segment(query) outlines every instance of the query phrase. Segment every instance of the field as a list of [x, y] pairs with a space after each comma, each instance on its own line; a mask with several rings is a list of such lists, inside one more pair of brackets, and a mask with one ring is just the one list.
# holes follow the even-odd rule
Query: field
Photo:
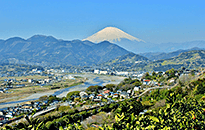
[[[84, 80], [86, 79], [79, 77], [75, 79], [77, 80], [69, 79], [63, 80], [59, 82], [54, 83], [46, 86], [41, 86], [32, 84], [27, 82], [23, 83], [24, 84], [25, 84], [25, 87], [17, 88], [14, 87], [14, 88], [8, 90], [8, 93], [0, 93], [0, 103], [11, 101], [14, 101], [22, 99], [27, 97], [33, 94], [42, 93], [53, 93], [58, 90], [64, 88], [73, 86], [78, 85], [86, 81]], [[43, 79], [48, 77], [42, 76], [29, 76], [27, 77], [15, 77], [17, 81], [21, 79], [39, 79]], [[6, 79], [11, 79], [14, 77], [10, 77]], [[0, 80], [2, 80], [6, 78], [1, 78]]]

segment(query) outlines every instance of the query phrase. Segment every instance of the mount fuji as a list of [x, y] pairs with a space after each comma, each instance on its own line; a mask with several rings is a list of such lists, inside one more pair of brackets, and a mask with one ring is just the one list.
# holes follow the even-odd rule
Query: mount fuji
[[97, 43], [104, 41], [108, 41], [112, 43], [114, 43], [124, 48], [129, 51], [136, 53], [144, 52], [147, 47], [143, 47], [148, 45], [147, 44], [144, 40], [135, 37], [115, 27], [106, 27], [98, 32], [84, 39], [83, 40], [83, 41], [87, 40], [92, 42]]
[[96, 33], [91, 36], [87, 37], [89, 38], [83, 39], [84, 42], [84, 40], [88, 40], [92, 42], [96, 42], [98, 43], [104, 41], [108, 41], [112, 43], [120, 42], [123, 39], [127, 39], [132, 41], [143, 42], [144, 42], [144, 41], [140, 39], [130, 35], [119, 29], [115, 27], [107, 27], [103, 29]]
[[137, 54], [147, 53], [154, 52], [165, 52], [167, 53], [179, 50], [179, 49], [183, 49], [184, 50], [196, 47], [201, 48], [205, 48], [205, 41], [200, 40], [196, 41], [187, 42], [179, 43], [154, 43], [146, 42], [143, 40], [139, 38], [137, 38], [115, 27], [106, 27], [98, 32], [82, 40], [84, 41], [88, 40], [94, 43], [99, 43], [103, 41], [108, 41], [112, 43], [116, 44], [121, 47], [131, 52], [133, 52]]

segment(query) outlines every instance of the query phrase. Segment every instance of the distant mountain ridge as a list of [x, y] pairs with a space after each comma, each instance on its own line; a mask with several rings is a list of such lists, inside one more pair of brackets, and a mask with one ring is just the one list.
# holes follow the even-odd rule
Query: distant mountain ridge
[[[137, 38], [127, 33], [126, 33], [119, 29], [115, 27], [107, 27], [90, 36], [82, 40], [88, 40], [92, 42], [97, 43], [104, 41], [108, 41], [117, 45], [127, 50], [137, 54], [143, 53], [154, 52], [161, 52], [167, 53], [179, 50], [184, 50], [195, 47], [201, 48], [205, 48], [205, 41], [195, 41], [179, 43], [162, 43], [158, 44], [149, 42], [145, 42], [144, 40]], [[153, 58], [154, 60], [154, 57]]]
[[143, 67], [143, 66], [148, 64], [150, 61], [149, 59], [143, 56], [137, 54], [131, 53], [127, 53], [129, 54], [126, 54], [122, 56], [120, 56], [114, 59], [110, 60], [109, 61], [98, 65], [99, 66], [103, 67], [114, 68], [118, 70], [125, 71], [127, 71], [127, 68], [129, 71], [129, 69], [133, 70], [137, 70], [136, 67]]
[[180, 69], [178, 68], [184, 67], [188, 69], [192, 68], [205, 67], [205, 50], [192, 50], [194, 51], [183, 52], [177, 56], [169, 59], [155, 61], [148, 64], [149, 65], [144, 66], [145, 69], [151, 69], [157, 71], [161, 71], [173, 68], [176, 69]]
[[145, 62], [149, 62], [149, 59], [145, 57], [141, 56], [137, 54], [131, 53], [127, 53], [129, 54], [126, 54], [122, 56], [120, 56], [105, 63], [103, 64], [112, 65], [120, 65], [124, 64], [122, 65], [127, 65], [131, 63], [134, 64]]
[[184, 50], [181, 49], [179, 50], [167, 53], [163, 52], [164, 53], [156, 52], [150, 53], [152, 52], [146, 53], [140, 53], [140, 55], [144, 56], [153, 61], [156, 60], [168, 59], [179, 55], [180, 54], [184, 52], [186, 52], [194, 50], [205, 50], [202, 48], [195, 47], [190, 49]]
[[0, 55], [1, 53], [0, 62], [3, 63], [13, 63], [32, 64], [43, 65], [41, 66], [48, 65], [58, 65], [62, 64], [71, 65], [90, 65], [99, 63], [104, 62], [122, 55], [128, 54], [130, 52], [120, 47], [115, 44], [110, 43], [106, 41], [96, 44], [89, 41], [83, 41], [77, 40], [69, 41], [59, 40], [51, 36], [37, 35], [35, 35], [30, 38], [26, 40], [19, 37], [10, 38], [6, 40], [3, 40], [0, 45]]
[[197, 41], [193, 41], [178, 43], [174, 43], [168, 42], [170, 43], [164, 43], [158, 44], [158, 47], [161, 52], [171, 52], [176, 51], [180, 49], [185, 50], [196, 47], [201, 48], [205, 48], [205, 41], [201, 40], [195, 40]]
[[156, 61], [151, 61], [147, 58], [133, 53], [125, 54], [127, 55], [120, 56], [107, 62], [101, 64], [98, 66], [104, 67], [115, 68], [116, 70], [127, 71], [127, 70], [134, 71], [165, 71], [172, 68], [176, 69], [180, 69], [182, 67], [186, 67], [184, 68], [191, 69], [201, 67], [205, 67], [205, 50], [189, 50], [191, 51], [182, 52], [177, 56], [167, 59], [158, 60]]
[[[80, 40], [75, 40], [69, 41], [59, 40], [51, 36], [35, 35], [30, 38], [24, 39], [19, 37], [15, 37], [4, 40], [0, 40], [0, 63], [12, 63], [32, 65], [47, 66], [69, 65], [80, 66], [89, 66], [99, 64], [107, 66], [133, 67], [137, 68], [141, 68], [141, 70], [150, 69], [150, 68], [155, 69], [157, 68], [160, 69], [163, 67], [166, 68], [172, 67], [181, 66], [181, 64], [185, 64], [186, 66], [191, 67], [197, 63], [196, 66], [199, 66], [204, 63], [203, 59], [200, 61], [197, 57], [195, 62], [192, 58], [193, 64], [191, 61], [192, 66], [188, 65], [187, 66], [188, 62], [182, 59], [180, 60], [185, 61], [179, 65], [160, 63], [163, 61], [170, 61], [170, 58], [174, 58], [183, 53], [189, 52], [193, 50], [198, 50], [202, 51], [201, 48], [194, 48], [186, 50], [178, 50], [173, 52], [167, 53], [145, 53], [141, 56], [137, 54], [131, 53], [127, 50], [122, 47], [118, 46], [117, 44], [106, 41], [101, 42], [97, 44], [87, 40], [82, 41]], [[203, 41], [199, 41], [197, 45], [203, 46]], [[129, 48], [135, 49], [132, 44], [128, 44]], [[193, 45], [196, 42], [189, 42]], [[156, 60], [155, 62], [151, 62], [151, 60]], [[146, 44], [142, 43], [138, 42], [138, 44]], [[140, 50], [143, 48], [138, 48], [136, 49]], [[160, 45], [155, 47], [161, 47]], [[201, 58], [204, 58], [202, 55]], [[123, 41], [123, 39], [120, 40]]]

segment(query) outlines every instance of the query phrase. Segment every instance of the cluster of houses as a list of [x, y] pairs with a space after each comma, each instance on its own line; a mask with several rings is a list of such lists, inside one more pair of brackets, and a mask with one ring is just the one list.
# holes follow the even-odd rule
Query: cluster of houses
[[[141, 86], [136, 86], [132, 89], [125, 91], [120, 90], [120, 89], [115, 92], [112, 92], [112, 91], [105, 88], [102, 90], [98, 90], [98, 93], [94, 93], [88, 94], [87, 92], [83, 91], [80, 92], [79, 95], [72, 95], [72, 98], [65, 102], [63, 103], [70, 106], [71, 107], [75, 107], [79, 105], [82, 106], [78, 109], [86, 109], [91, 108], [96, 106], [100, 106], [111, 103], [121, 101], [125, 99], [136, 97], [135, 92], [142, 90]], [[49, 101], [45, 101], [43, 102], [39, 102], [27, 103], [13, 107], [8, 108], [0, 111], [0, 124], [2, 121], [6, 121], [24, 113], [30, 113], [35, 109], [40, 111], [43, 105], [47, 104], [48, 102]], [[38, 85], [48, 84], [61, 81], [65, 79], [75, 79], [75, 78], [69, 75], [50, 75], [48, 78], [44, 79], [20, 79], [22, 80], [18, 81], [15, 79], [5, 79], [1, 86], [6, 85], [8, 86], [5, 87], [1, 87], [0, 90], [0, 94], [3, 93], [12, 87], [7, 84], [10, 83], [19, 83], [19, 86], [16, 85], [15, 87], [23, 87], [26, 85], [21, 83], [24, 83], [22, 82], [34, 83]], [[181, 76], [184, 75], [194, 72], [195, 75], [199, 75], [205, 71], [198, 71], [194, 70], [194, 71], [187, 70], [183, 70], [175, 73], [175, 75]], [[143, 79], [142, 81], [143, 85], [156, 86], [158, 86], [163, 85], [151, 80]], [[98, 70], [94, 70], [95, 75], [96, 74], [109, 74], [108, 71], [103, 70], [103, 71]], [[125, 72], [119, 72], [118, 75], [130, 75], [131, 73]], [[48, 105], [53, 106], [59, 103], [59, 101], [54, 101]], [[132, 74], [137, 76], [135, 77], [139, 77], [143, 75], [140, 73], [132, 73]], [[35, 70], [31, 70], [35, 73], [39, 73], [41, 71]], [[92, 101], [92, 104], [86, 104], [88, 100]], [[169, 83], [170, 82], [174, 82], [174, 79], [170, 79]], [[49, 74], [55, 70], [49, 70]], [[163, 75], [165, 75], [165, 72], [163, 72]]]
[[16, 70], [12, 71], [7, 71], [3, 70], [2, 72], [0, 69], [0, 77], [15, 77], [26, 76], [41, 75], [45, 75], [47, 74], [43, 73], [43, 70], [37, 69], [36, 67], [36, 69], [21, 71], [14, 71]]
[[[130, 77], [141, 78], [144, 74], [146, 72], [142, 71], [132, 72], [116, 70], [109, 69], [104, 68], [100, 69], [102, 68], [96, 68], [92, 70], [91, 68], [89, 72], [88, 70], [87, 72], [96, 74], [109, 75], [114, 75], [121, 76]], [[193, 74], [198, 75], [204, 72], [205, 71], [202, 71], [194, 69], [190, 70], [190, 69], [181, 68], [183, 69], [176, 70], [175, 73], [176, 76], [187, 75], [185, 74], [195, 73]], [[165, 72], [161, 72], [163, 71], [159, 72], [163, 75], [165, 75]], [[149, 72], [150, 76], [152, 73], [153, 72]], [[155, 72], [158, 73], [158, 71]], [[84, 72], [83, 70], [82, 72]]]
[[158, 82], [151, 80], [143, 79], [143, 82], [141, 82], [145, 85], [152, 86], [158, 86], [160, 84]]
[[[131, 98], [134, 96], [134, 92], [140, 90], [140, 87], [136, 87], [132, 90], [125, 91], [119, 90], [116, 91], [118, 92], [113, 92], [104, 88], [103, 90], [99, 90], [99, 93], [95, 94], [97, 93], [88, 94], [87, 92], [83, 91], [82, 90], [79, 94], [79, 96], [75, 95], [72, 95], [73, 98], [69, 100], [62, 103], [61, 101], [54, 100], [52, 103], [48, 104], [48, 100], [47, 100], [43, 102], [28, 102], [21, 105], [19, 105], [12, 107], [7, 108], [3, 110], [0, 110], [0, 123], [4, 123], [4, 124], [9, 120], [11, 120], [18, 116], [24, 115], [26, 113], [31, 113], [35, 110], [34, 109], [37, 111], [41, 111], [42, 110], [42, 106], [44, 106], [46, 105], [51, 107], [56, 105], [57, 104], [61, 103], [61, 105], [68, 105], [72, 108], [73, 107], [77, 107], [75, 106], [80, 105], [82, 106], [76, 109], [81, 110], [103, 105], [112, 103], [114, 102], [123, 101], [124, 99]], [[89, 98], [93, 103], [91, 104], [86, 105], [86, 103]], [[80, 100], [76, 101], [77, 97]], [[107, 100], [102, 100], [105, 99]]]
[[93, 73], [95, 74], [108, 75], [115, 75], [119, 76], [132, 77], [138, 77], [142, 76], [144, 72], [135, 72], [121, 71], [115, 71], [103, 69], [94, 69]]
[[31, 113], [35, 110], [34, 109], [37, 111], [40, 111], [42, 108], [42, 106], [46, 105], [47, 102], [26, 102], [26, 103], [12, 107], [9, 107], [3, 110], [0, 110], [0, 122], [8, 122], [6, 121], [11, 120], [18, 116], [22, 115], [26, 113]]
[[[69, 99], [68, 104], [70, 107], [74, 107], [80, 104], [81, 104], [81, 107], [77, 109], [79, 109], [80, 110], [90, 108], [97, 106], [101, 106], [107, 104], [113, 103], [114, 102], [123, 101], [125, 99], [131, 98], [135, 96], [135, 92], [138, 91], [140, 91], [141, 87], [139, 86], [137, 86], [133, 88], [135, 89], [131, 89], [127, 91], [123, 91], [120, 89], [115, 92], [113, 92], [105, 88], [102, 90], [97, 90], [99, 91], [98, 93], [94, 93], [88, 94], [87, 92], [83, 91], [82, 90], [79, 94], [79, 96], [75, 95], [72, 95], [70, 101]], [[90, 105], [85, 105], [87, 101], [88, 100], [92, 101], [92, 104], [94, 105], [88, 104]], [[76, 101], [76, 99], [79, 99], [79, 101]], [[105, 99], [107, 100], [104, 100]]]
[[[56, 73], [92, 73], [96, 74], [113, 75], [127, 76], [134, 77], [138, 77], [142, 76], [145, 72], [141, 71], [135, 72], [130, 72], [126, 71], [122, 68], [123, 69], [118, 69], [106, 67], [95, 66], [87, 67], [83, 66], [81, 67], [77, 66], [79, 67], [71, 66], [73, 67], [66, 67], [62, 69], [63, 68], [57, 69], [50, 69], [46, 67], [41, 70], [36, 68], [29, 71], [19, 72], [15, 72], [9, 71], [11, 72], [1, 73], [0, 71], [0, 77], [16, 77], [23, 76], [36, 75], [40, 75], [44, 76], [48, 75], [52, 75]], [[182, 68], [180, 72], [181, 73], [190, 73], [190, 70], [183, 68]], [[195, 70], [194, 70], [195, 72], [197, 71]]]
[[[14, 120], [23, 118], [25, 114], [31, 115], [34, 111], [35, 110], [37, 112], [44, 113], [46, 109], [47, 110], [51, 108], [57, 108], [55, 107], [60, 104], [61, 105], [68, 105], [67, 101], [62, 103], [62, 101], [54, 100], [53, 101], [49, 103], [50, 102], [47, 100], [41, 101], [39, 101], [41, 102], [37, 101], [27, 102], [22, 104], [18, 104], [17, 106], [10, 107], [2, 109], [0, 109], [0, 126], [4, 124], [6, 124]], [[53, 110], [55, 109], [51, 109]]]
[[50, 76], [47, 77], [49, 78], [39, 79], [26, 79], [28, 78], [24, 79], [16, 80], [15, 78], [13, 79], [7, 79], [1, 80], [0, 93], [9, 93], [6, 91], [12, 88], [19, 88], [27, 86], [31, 86], [35, 85], [38, 86], [42, 86], [49, 85], [54, 83], [64, 81], [62, 80], [70, 79], [75, 80], [75, 78], [73, 76], [69, 75], [57, 75], [59, 76], [54, 75], [50, 75]]

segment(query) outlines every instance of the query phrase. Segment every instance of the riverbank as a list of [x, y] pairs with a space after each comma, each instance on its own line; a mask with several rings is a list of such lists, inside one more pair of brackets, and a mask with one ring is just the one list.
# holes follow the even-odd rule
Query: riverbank
[[68, 92], [75, 91], [80, 91], [84, 90], [88, 87], [94, 85], [98, 85], [103, 86], [107, 84], [117, 84], [121, 82], [126, 77], [112, 76], [104, 75], [86, 74], [71, 74], [74, 75], [86, 78], [87, 79], [84, 83], [80, 85], [74, 86], [67, 88], [51, 90], [43, 92], [33, 93], [35, 94], [23, 95], [10, 98], [2, 99], [1, 98], [1, 102], [2, 100], [6, 101], [4, 103], [0, 103], [0, 109], [7, 107], [16, 106], [17, 104], [21, 104], [21, 103], [29, 101], [36, 100], [42, 96], [48, 95], [47, 96], [51, 95], [55, 95], [58, 97], [64, 97], [66, 96]]
[[100, 75], [91, 74], [87, 75], [79, 75], [82, 77], [87, 78], [87, 80], [84, 84], [76, 86], [74, 87], [76, 88], [72, 88], [68, 91], [66, 91], [56, 96], [59, 97], [61, 98], [66, 96], [68, 92], [75, 91], [81, 91], [87, 89], [87, 87], [96, 85], [105, 86], [107, 84], [118, 84], [126, 78], [124, 77], [116, 76], [104, 75]]
[[[52, 84], [44, 85], [46, 86], [35, 85], [24, 87], [16, 88], [18, 87], [13, 87], [13, 88], [8, 90], [8, 93], [1, 93], [0, 96], [0, 106], [3, 103], [14, 101], [17, 101], [22, 99], [26, 99], [29, 100], [26, 98], [31, 97], [28, 99], [32, 99], [40, 96], [37, 95], [44, 95], [48, 93], [49, 95], [53, 94], [61, 89], [68, 88], [81, 84], [86, 81], [85, 79], [81, 78], [76, 78], [75, 80], [71, 80], [71, 79], [64, 80], [60, 82], [57, 82]], [[54, 88], [56, 89], [51, 89]]]

